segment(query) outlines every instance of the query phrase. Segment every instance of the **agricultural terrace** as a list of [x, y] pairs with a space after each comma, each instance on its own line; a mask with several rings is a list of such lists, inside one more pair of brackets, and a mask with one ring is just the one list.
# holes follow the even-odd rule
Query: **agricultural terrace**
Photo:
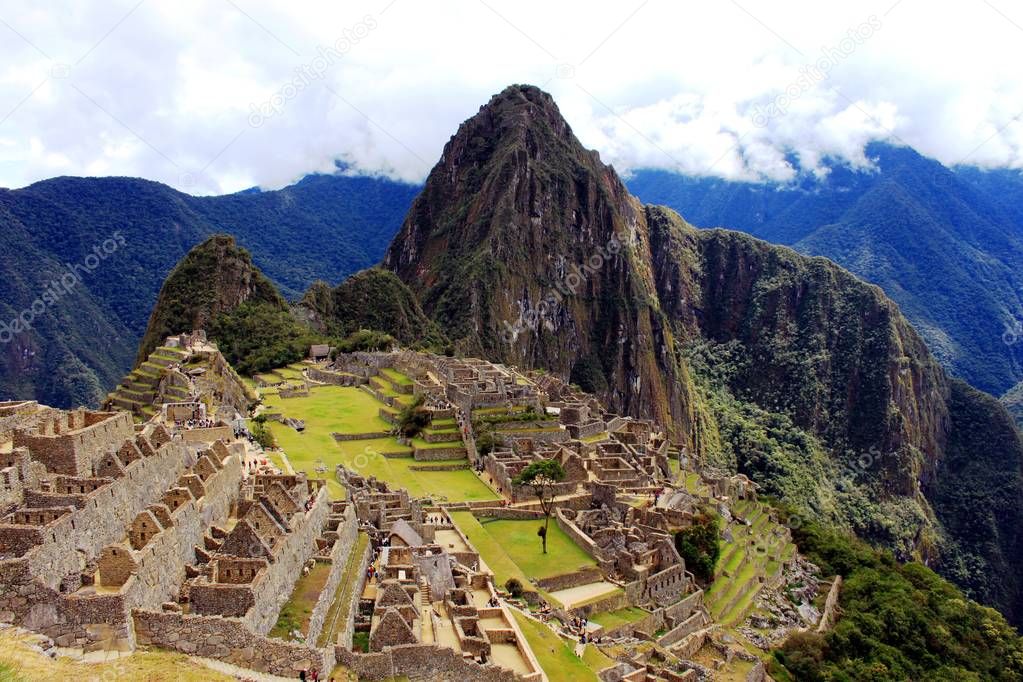
[[[339, 463], [365, 476], [373, 476], [395, 487], [404, 488], [413, 496], [455, 502], [499, 499], [471, 469], [466, 458], [425, 462], [413, 459], [413, 449], [462, 447], [456, 427], [443, 421], [431, 426], [431, 430], [450, 434], [454, 441], [428, 442], [419, 438], [412, 439], [411, 446], [401, 445], [394, 436], [387, 435], [393, 426], [380, 416], [380, 409], [390, 409], [372, 393], [362, 388], [312, 384], [308, 396], [282, 398], [273, 390], [264, 390], [262, 394], [266, 411], [301, 420], [305, 423], [305, 431], [299, 432], [281, 423], [270, 423], [276, 444], [284, 451], [294, 470], [306, 472], [310, 477], [325, 479], [334, 498], [343, 497], [343, 489], [333, 478], [334, 467]], [[367, 435], [357, 440], [336, 440], [333, 433]], [[390, 369], [385, 378], [396, 383], [408, 378]], [[462, 469], [429, 471], [429, 467], [446, 467], [464, 465]]]

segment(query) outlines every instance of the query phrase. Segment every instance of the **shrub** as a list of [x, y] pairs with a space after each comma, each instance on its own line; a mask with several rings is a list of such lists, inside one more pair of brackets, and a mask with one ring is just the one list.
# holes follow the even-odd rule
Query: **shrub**
[[403, 408], [399, 414], [396, 428], [399, 434], [407, 438], [411, 438], [419, 435], [432, 421], [432, 413], [422, 407], [424, 400], [422, 396], [418, 396], [411, 404]]
[[716, 564], [720, 554], [720, 535], [718, 518], [713, 514], [703, 511], [694, 517], [692, 525], [678, 532], [675, 537], [676, 548], [684, 560], [687, 568], [692, 571], [697, 578], [708, 583], [713, 577]]
[[518, 598], [522, 596], [524, 590], [521, 582], [515, 578], [509, 578], [504, 585], [506, 591], [514, 598]]

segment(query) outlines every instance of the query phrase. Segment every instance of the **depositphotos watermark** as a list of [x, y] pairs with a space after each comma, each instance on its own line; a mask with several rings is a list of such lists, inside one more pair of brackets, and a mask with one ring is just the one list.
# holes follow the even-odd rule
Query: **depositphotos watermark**
[[10, 343], [18, 334], [31, 329], [36, 319], [50, 308], [60, 302], [62, 298], [72, 293], [85, 277], [93, 272], [110, 256], [126, 245], [126, 239], [120, 231], [115, 231], [111, 236], [97, 245], [77, 264], [66, 264], [66, 271], [59, 277], [50, 281], [39, 296], [27, 307], [9, 321], [0, 320], [0, 344]]
[[828, 78], [835, 67], [850, 56], [882, 27], [881, 19], [872, 14], [867, 20], [856, 27], [849, 29], [846, 36], [835, 45], [821, 48], [821, 55], [812, 63], [805, 64], [800, 67], [798, 77], [791, 83], [766, 106], [757, 105], [752, 115], [752, 122], [757, 127], [765, 127], [773, 119], [784, 115], [792, 104], [806, 93]]
[[294, 77], [262, 103], [250, 103], [249, 125], [254, 128], [259, 128], [269, 119], [282, 113], [286, 104], [314, 82], [323, 78], [326, 72], [341, 58], [378, 26], [376, 18], [372, 15], [366, 15], [361, 21], [348, 28], [343, 29], [342, 34], [331, 46], [317, 46], [316, 55], [311, 61], [296, 68]]
[[1023, 322], [1015, 321], [1012, 324], [1008, 325], [1003, 333], [1002, 339], [1006, 346], [1013, 346], [1023, 341]]
[[505, 343], [512, 344], [517, 340], [519, 334], [526, 329], [536, 329], [545, 315], [555, 310], [557, 305], [567, 298], [576, 295], [578, 290], [614, 256], [620, 253], [626, 245], [633, 243], [634, 239], [631, 233], [624, 230], [612, 234], [607, 243], [599, 248], [584, 261], [583, 265], [574, 264], [569, 272], [565, 274], [539, 302], [536, 307], [527, 309], [521, 304], [518, 318], [512, 323], [503, 319], [504, 330], [500, 333]]

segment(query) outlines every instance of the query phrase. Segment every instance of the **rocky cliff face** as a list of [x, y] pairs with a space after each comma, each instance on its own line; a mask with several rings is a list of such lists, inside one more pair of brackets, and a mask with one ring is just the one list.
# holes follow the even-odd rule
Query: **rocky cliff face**
[[[531, 367], [545, 367], [578, 380], [620, 411], [655, 417], [667, 423], [688, 425], [693, 418], [689, 382], [676, 357], [673, 335], [657, 304], [649, 259], [644, 209], [628, 194], [617, 175], [581, 146], [548, 94], [526, 86], [509, 88], [489, 101], [448, 143], [385, 257], [383, 266], [394, 271], [418, 295], [424, 309], [455, 342], [458, 351]], [[687, 440], [691, 430], [682, 427], [677, 434]]]
[[313, 284], [296, 307], [296, 315], [307, 320], [317, 330], [336, 338], [341, 338], [362, 329], [387, 333], [404, 346], [413, 347], [428, 347], [441, 351], [449, 343], [432, 320], [425, 315], [416, 297], [393, 272], [377, 268], [370, 268], [352, 275], [336, 287], [331, 287], [321, 280]]
[[[1022, 557], [1006, 531], [975, 537], [949, 516], [961, 513], [962, 501], [952, 504], [941, 481], [969, 461], [945, 462], [950, 440], [960, 452], [972, 441], [961, 430], [983, 428], [985, 418], [1006, 436], [974, 457], [992, 464], [1013, 494], [1023, 494], [1023, 447], [991, 410], [981, 409], [969, 420], [961, 416], [977, 397], [960, 391], [954, 401], [948, 379], [898, 309], [882, 292], [822, 258], [809, 258], [736, 232], [695, 230], [669, 209], [642, 205], [626, 191], [615, 172], [579, 144], [549, 95], [532, 86], [512, 86], [493, 98], [451, 138], [383, 261], [417, 294], [425, 312], [454, 340], [458, 351], [554, 371], [595, 392], [617, 410], [673, 423], [676, 439], [698, 456], [746, 470], [775, 494], [812, 486], [817, 495], [799, 499], [808, 512], [834, 520], [902, 554], [935, 561], [940, 568], [973, 564], [990, 571], [992, 581], [1009, 566], [1018, 573]], [[1018, 587], [998, 593], [972, 590], [1012, 615], [1021, 602]], [[1002, 502], [972, 480], [964, 482], [977, 506], [987, 508]], [[999, 529], [1009, 520], [1023, 522], [1019, 509], [999, 510]]]
[[163, 285], [152, 313], [136, 359], [136, 366], [145, 360], [152, 351], [168, 335], [205, 327], [220, 314], [231, 311], [246, 302], [265, 303], [282, 310], [286, 309], [287, 303], [274, 286], [253, 263], [248, 252], [237, 246], [233, 237], [226, 235], [215, 235], [192, 248], [170, 273]]

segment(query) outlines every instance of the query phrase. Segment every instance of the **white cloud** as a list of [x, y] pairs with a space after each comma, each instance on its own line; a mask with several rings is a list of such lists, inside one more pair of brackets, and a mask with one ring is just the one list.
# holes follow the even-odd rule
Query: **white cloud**
[[863, 165], [862, 145], [875, 138], [908, 144], [946, 163], [1023, 167], [1023, 84], [1016, 73], [1023, 54], [1023, 11], [1007, 1], [935, 3], [916, 0], [849, 3], [739, 1], [715, 3], [628, 0], [624, 3], [454, 0], [440, 4], [398, 0], [290, 3], [253, 0], [70, 1], [46, 6], [1, 0], [0, 27], [0, 185], [16, 187], [57, 174], [138, 175], [201, 194], [234, 191], [254, 184], [276, 188], [344, 158], [363, 171], [421, 181], [458, 125], [504, 85], [531, 82], [552, 92], [580, 139], [623, 172], [645, 165], [741, 179], [787, 179], [794, 174], [785, 157], [792, 151], [810, 171], [830, 154]]

